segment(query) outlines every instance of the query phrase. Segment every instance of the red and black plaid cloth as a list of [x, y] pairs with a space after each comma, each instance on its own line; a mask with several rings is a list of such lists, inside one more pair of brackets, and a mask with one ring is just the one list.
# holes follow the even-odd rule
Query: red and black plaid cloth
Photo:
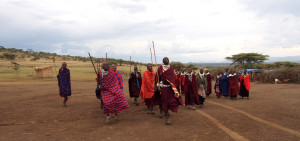
[[129, 105], [127, 100], [123, 92], [120, 88], [118, 84], [119, 82], [116, 77], [114, 72], [110, 69], [109, 68], [108, 74], [104, 77], [103, 77], [101, 72], [99, 73], [101, 81], [100, 82], [103, 87], [104, 90], [101, 91], [102, 100], [104, 105], [104, 112], [107, 116], [110, 113], [114, 114], [115, 113], [129, 109]]

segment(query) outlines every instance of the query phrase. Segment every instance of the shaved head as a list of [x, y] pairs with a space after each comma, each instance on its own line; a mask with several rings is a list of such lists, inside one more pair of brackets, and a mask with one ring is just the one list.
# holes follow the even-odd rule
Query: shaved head
[[169, 63], [169, 58], [168, 57], [164, 57], [163, 60], [164, 65], [168, 65]]
[[112, 70], [115, 71], [116, 71], [117, 68], [115, 64], [112, 64], [111, 67]]

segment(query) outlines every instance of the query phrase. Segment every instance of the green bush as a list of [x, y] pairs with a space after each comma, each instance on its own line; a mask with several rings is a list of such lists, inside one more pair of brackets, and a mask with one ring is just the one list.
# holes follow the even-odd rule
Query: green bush
[[14, 60], [16, 56], [15, 54], [7, 53], [3, 53], [2, 56], [2, 58], [5, 58], [7, 60]]

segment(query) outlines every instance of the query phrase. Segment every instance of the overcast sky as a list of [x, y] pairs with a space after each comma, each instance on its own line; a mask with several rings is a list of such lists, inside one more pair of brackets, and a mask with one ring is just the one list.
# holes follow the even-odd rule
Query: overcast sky
[[105, 57], [105, 52], [108, 52], [109, 57], [118, 58], [129, 60], [129, 56], [132, 56], [132, 60], [141, 62], [150, 62], [150, 49], [153, 40], [155, 43], [157, 58], [160, 63], [163, 56], [168, 56], [170, 61], [193, 62], [225, 62], [224, 57], [239, 53], [255, 52], [270, 55], [271, 57], [300, 56], [300, 0], [186, 0], [84, 0], [0, 0], [0, 45], [7, 48], [30, 49], [37, 51], [53, 52], [60, 54], [78, 56], [87, 56], [89, 51], [93, 56], [100, 57]]

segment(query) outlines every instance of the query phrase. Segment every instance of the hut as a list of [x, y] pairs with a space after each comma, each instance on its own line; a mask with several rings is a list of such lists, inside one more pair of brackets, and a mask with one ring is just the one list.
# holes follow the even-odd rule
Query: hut
[[35, 68], [36, 77], [45, 78], [49, 78], [53, 77], [53, 75], [52, 66], [47, 66], [49, 67], [42, 67], [44, 68], [36, 67]]

